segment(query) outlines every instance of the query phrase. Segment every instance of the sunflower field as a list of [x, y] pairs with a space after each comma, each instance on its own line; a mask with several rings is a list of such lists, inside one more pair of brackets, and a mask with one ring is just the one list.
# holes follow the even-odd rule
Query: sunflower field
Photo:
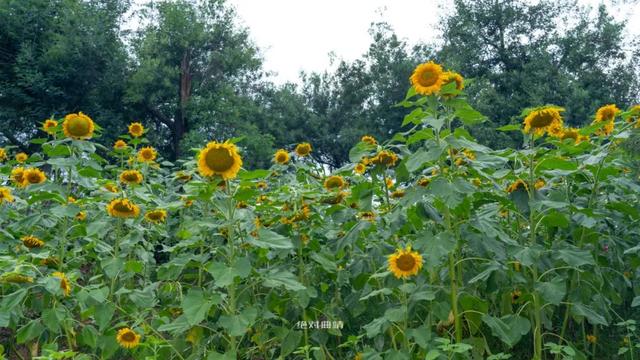
[[244, 170], [241, 138], [213, 141], [194, 151], [194, 156], [174, 163], [164, 160], [145, 137], [144, 125], [134, 121], [114, 145], [99, 144], [100, 122], [81, 112], [43, 122], [38, 152], [27, 154], [10, 147], [0, 148], [0, 359], [408, 359], [634, 359], [640, 356], [639, 316], [640, 244], [640, 105], [625, 110], [613, 105], [602, 106], [584, 128], [565, 127], [562, 107], [547, 105], [523, 110], [520, 122], [498, 130], [522, 132], [523, 148], [493, 150], [474, 141], [467, 128], [485, 120], [465, 99], [463, 77], [431, 61], [416, 67], [405, 100], [396, 105], [407, 109], [402, 131], [383, 143], [366, 134], [350, 151], [350, 164], [330, 172], [309, 158], [314, 144], [300, 143], [276, 151], [270, 169]]

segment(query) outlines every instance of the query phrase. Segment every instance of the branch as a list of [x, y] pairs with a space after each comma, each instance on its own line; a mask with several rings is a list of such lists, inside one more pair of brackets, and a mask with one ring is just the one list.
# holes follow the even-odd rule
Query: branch
[[27, 152], [29, 151], [28, 147], [24, 146], [25, 145], [21, 142], [5, 129], [1, 130], [4, 137], [5, 137], [12, 143], [21, 149], [22, 151]]
[[174, 123], [171, 119], [164, 115], [158, 108], [153, 106], [149, 104], [145, 104], [147, 108], [156, 118], [169, 127], [169, 129], [173, 129]]

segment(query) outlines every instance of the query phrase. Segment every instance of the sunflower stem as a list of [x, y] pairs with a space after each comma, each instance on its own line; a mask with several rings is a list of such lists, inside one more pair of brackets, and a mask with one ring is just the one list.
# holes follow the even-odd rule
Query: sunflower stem
[[[529, 173], [528, 193], [529, 197], [529, 213], [530, 241], [530, 246], [536, 245], [536, 224], [535, 220], [536, 216], [535, 209], [531, 204], [534, 200], [535, 182], [534, 176], [535, 160], [535, 142], [534, 135], [532, 132], [530, 139]], [[541, 310], [540, 295], [534, 290], [533, 290], [534, 320], [534, 360], [542, 360], [542, 333]], [[534, 265], [531, 270], [532, 276], [532, 288], [535, 289], [537, 278], [538, 280], [538, 268]]]

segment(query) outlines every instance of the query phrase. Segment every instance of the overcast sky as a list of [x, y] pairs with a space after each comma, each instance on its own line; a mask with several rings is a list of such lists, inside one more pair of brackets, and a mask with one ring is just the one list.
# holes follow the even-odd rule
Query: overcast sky
[[[253, 41], [262, 49], [266, 70], [277, 72], [274, 79], [278, 84], [286, 81], [297, 82], [300, 70], [311, 71], [321, 71], [329, 67], [329, 53], [334, 52], [337, 57], [349, 60], [356, 59], [367, 50], [371, 40], [367, 31], [371, 22], [383, 20], [389, 23], [400, 37], [406, 39], [410, 44], [433, 39], [437, 34], [436, 24], [442, 10], [438, 5], [447, 2], [441, 0], [228, 0], [236, 8], [241, 24], [249, 28]], [[633, 5], [621, 5], [612, 10], [617, 18], [628, 18], [631, 33], [640, 34], [640, 1]], [[580, 0], [580, 2], [598, 6], [600, 0]]]

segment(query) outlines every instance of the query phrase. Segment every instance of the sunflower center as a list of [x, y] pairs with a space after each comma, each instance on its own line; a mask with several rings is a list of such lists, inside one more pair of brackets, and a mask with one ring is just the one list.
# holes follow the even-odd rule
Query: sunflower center
[[40, 182], [40, 178], [39, 174], [35, 173], [33, 174], [29, 174], [27, 180], [31, 183], [35, 183]]
[[415, 259], [414, 258], [411, 254], [403, 254], [398, 257], [397, 262], [397, 266], [400, 270], [405, 271], [409, 271], [413, 269], [416, 263]]
[[216, 172], [224, 172], [230, 169], [234, 165], [234, 160], [232, 156], [228, 150], [223, 148], [214, 148], [209, 150], [206, 154], [205, 161], [208, 166]]
[[439, 75], [435, 72], [427, 70], [427, 71], [422, 72], [418, 80], [420, 84], [421, 85], [426, 87], [434, 85], [438, 80], [439, 79]]
[[134, 182], [138, 180], [138, 178], [137, 174], [133, 173], [128, 173], [123, 176], [126, 181], [130, 182]]
[[134, 333], [132, 332], [127, 332], [122, 335], [122, 340], [127, 342], [131, 342], [135, 341], [136, 337]]
[[330, 178], [327, 182], [327, 187], [330, 188], [337, 188], [342, 186], [343, 184], [341, 179], [339, 178]]
[[162, 213], [158, 212], [153, 212], [149, 213], [149, 218], [153, 220], [160, 220], [162, 217]]
[[288, 159], [286, 159], [286, 154], [279, 154], [277, 158], [277, 161], [280, 162], [284, 162]]
[[88, 134], [90, 129], [90, 125], [89, 122], [84, 119], [78, 118], [74, 119], [67, 120], [69, 121], [67, 128], [67, 129], [69, 133], [75, 136], [83, 136]]
[[553, 113], [546, 111], [541, 111], [534, 116], [531, 121], [531, 127], [537, 128], [541, 128], [545, 127], [549, 125], [553, 122], [554, 118], [554, 117]]
[[113, 208], [118, 212], [123, 213], [129, 213], [133, 211], [132, 207], [122, 202], [117, 202], [119, 203], [114, 204]]

